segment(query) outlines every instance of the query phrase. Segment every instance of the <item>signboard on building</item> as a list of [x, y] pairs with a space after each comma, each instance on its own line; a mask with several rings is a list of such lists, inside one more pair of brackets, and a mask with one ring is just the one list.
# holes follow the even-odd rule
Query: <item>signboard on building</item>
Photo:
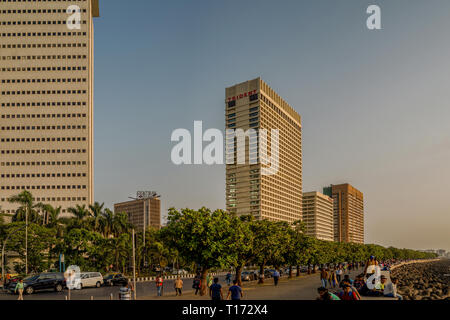
[[158, 197], [158, 196], [157, 192], [153, 191], [137, 191], [137, 193], [136, 197], [138, 200], [145, 199], [153, 198]]

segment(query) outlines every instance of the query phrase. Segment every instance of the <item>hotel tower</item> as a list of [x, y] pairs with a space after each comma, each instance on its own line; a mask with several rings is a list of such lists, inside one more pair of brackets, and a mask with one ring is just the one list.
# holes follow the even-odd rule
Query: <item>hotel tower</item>
[[339, 242], [364, 243], [364, 202], [363, 193], [358, 190], [349, 184], [342, 184], [340, 185], [332, 185], [323, 189], [323, 193], [333, 199], [333, 217], [334, 241]]
[[0, 212], [13, 214], [18, 205], [8, 203], [8, 198], [25, 190], [32, 193], [36, 202], [48, 203], [55, 207], [61, 206], [63, 214], [67, 212], [67, 208], [80, 204], [89, 204], [93, 202], [93, 55], [93, 18], [99, 16], [99, 0], [0, 0], [0, 136]]
[[[257, 219], [293, 222], [302, 219], [302, 142], [301, 119], [296, 111], [261, 79], [259, 78], [226, 88], [225, 111], [226, 130], [240, 129], [248, 133], [250, 129], [255, 129], [259, 138], [262, 129], [266, 129], [267, 133], [266, 146], [260, 145], [261, 139], [253, 140], [245, 137], [245, 162], [238, 161], [238, 145], [236, 135], [227, 132], [226, 164], [226, 206], [228, 211], [240, 215], [252, 215]], [[267, 157], [278, 155], [278, 164], [276, 169], [270, 176], [264, 171], [273, 165], [262, 163], [260, 150], [267, 150]], [[272, 140], [272, 129], [278, 130], [278, 144]], [[251, 157], [256, 157], [257, 161], [250, 161]]]

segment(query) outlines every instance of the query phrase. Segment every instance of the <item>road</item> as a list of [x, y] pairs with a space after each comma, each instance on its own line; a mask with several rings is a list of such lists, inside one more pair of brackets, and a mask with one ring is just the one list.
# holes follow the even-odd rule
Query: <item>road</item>
[[[100, 288], [85, 288], [81, 290], [71, 290], [70, 295], [72, 300], [90, 300], [92, 296], [94, 300], [109, 300], [112, 293], [114, 300], [118, 300], [118, 294], [120, 286], [116, 286], [112, 287], [108, 286], [103, 286]], [[65, 300], [68, 295], [68, 290], [63, 291], [58, 293], [53, 291], [43, 291], [35, 293], [31, 295], [24, 295], [24, 300]], [[155, 282], [152, 281], [148, 282], [141, 282], [136, 284], [137, 290], [136, 292], [138, 297], [150, 297], [148, 299], [157, 298]], [[174, 285], [174, 280], [164, 280], [164, 295], [175, 296]], [[0, 300], [16, 300], [18, 296], [0, 291]], [[187, 290], [192, 291], [193, 279], [183, 279], [184, 283], [184, 288]], [[218, 277], [223, 284], [225, 281], [225, 277], [223, 276]]]
[[[319, 273], [309, 275], [303, 274], [299, 277], [294, 276], [291, 280], [285, 276], [281, 277], [278, 287], [275, 287], [272, 279], [266, 279], [265, 284], [257, 284], [256, 281], [250, 282], [244, 282], [243, 287], [244, 296], [243, 300], [314, 300], [317, 296], [317, 288], [321, 286], [319, 278]], [[182, 297], [176, 297], [173, 287], [173, 280], [165, 280], [164, 285], [164, 293], [163, 297], [157, 297], [156, 292], [156, 288], [154, 282], [143, 282], [137, 284], [137, 296], [138, 300], [209, 300], [209, 296], [204, 296], [194, 295], [192, 288], [193, 279], [184, 279], [184, 288]], [[90, 300], [92, 296], [94, 300], [109, 300], [112, 293], [114, 301], [118, 299], [119, 286], [114, 287], [88, 288], [81, 290], [71, 291], [71, 300]], [[23, 296], [25, 300], [64, 300], [68, 294], [67, 290], [60, 293], [52, 292], [41, 292], [28, 296], [28, 295]], [[18, 297], [10, 294], [0, 293], [0, 300], [14, 300]], [[225, 276], [220, 276], [220, 282], [224, 288], [224, 295], [226, 296], [228, 288], [225, 283]], [[362, 272], [362, 268], [358, 270], [351, 272], [350, 276], [353, 280], [356, 275]], [[363, 297], [363, 300], [371, 300], [374, 298]], [[329, 290], [334, 291], [334, 289]]]

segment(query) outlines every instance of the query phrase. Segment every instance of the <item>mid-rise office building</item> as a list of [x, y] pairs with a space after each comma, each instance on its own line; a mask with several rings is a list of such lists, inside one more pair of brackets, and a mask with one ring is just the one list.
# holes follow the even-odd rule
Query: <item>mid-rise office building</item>
[[302, 221], [304, 222], [306, 229], [306, 235], [322, 240], [330, 241], [334, 241], [333, 218], [333, 199], [319, 192], [307, 192], [303, 194], [303, 209], [302, 213], [303, 217]]
[[157, 229], [161, 228], [161, 202], [159, 197], [155, 196], [149, 197], [144, 197], [121, 203], [114, 204], [114, 212], [124, 212], [128, 214], [128, 219], [129, 223], [135, 227], [137, 231], [145, 231], [150, 226]]
[[67, 213], [67, 208], [77, 205], [87, 205], [93, 203], [93, 97], [94, 93], [93, 82], [94, 43], [93, 18], [99, 16], [99, 0], [46, 0], [34, 1], [18, 0], [12, 1], [0, 0], [0, 83], [0, 211], [7, 214], [13, 214], [17, 208], [17, 204], [10, 204], [7, 199], [25, 190], [33, 194], [35, 201], [62, 207], [63, 215]]
[[[301, 117], [294, 109], [260, 78], [256, 78], [233, 86], [226, 89], [225, 109], [226, 129], [243, 129], [246, 133], [250, 129], [254, 129], [260, 138], [261, 129], [267, 130], [267, 140], [261, 144], [261, 140], [257, 141], [246, 139], [245, 144], [245, 162], [238, 163], [238, 143], [235, 135], [227, 133], [226, 164], [226, 206], [228, 211], [240, 215], [252, 215], [258, 219], [293, 222], [301, 220], [302, 214], [302, 136]], [[270, 175], [265, 172], [269, 167], [274, 168], [273, 164], [267, 164], [261, 161], [261, 154], [266, 150], [267, 157], [278, 156], [277, 168]], [[272, 130], [278, 130], [278, 143], [272, 139]], [[251, 162], [251, 157], [257, 158], [256, 162]]]
[[339, 185], [332, 185], [329, 187], [325, 187], [323, 193], [333, 198], [334, 213], [333, 214], [334, 236], [334, 241], [341, 242], [364, 243], [364, 204], [363, 193], [358, 190], [349, 184], [343, 184]]

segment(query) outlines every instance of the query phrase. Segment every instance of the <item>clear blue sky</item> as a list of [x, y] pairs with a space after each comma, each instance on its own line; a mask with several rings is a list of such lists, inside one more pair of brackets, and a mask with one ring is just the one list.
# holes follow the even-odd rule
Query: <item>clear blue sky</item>
[[[164, 214], [169, 207], [198, 207], [225, 208], [224, 166], [175, 166], [170, 162], [171, 134], [175, 128], [192, 129], [194, 120], [202, 120], [205, 128], [224, 128], [224, 87], [260, 76], [296, 109], [303, 121], [303, 137], [304, 191], [319, 190], [325, 185], [349, 182], [365, 193], [366, 241], [411, 248], [450, 248], [448, 232], [450, 228], [450, 110], [449, 106], [450, 68], [450, 2], [446, 0], [414, 1], [348, 0], [344, 1], [190, 0], [151, 1], [147, 0], [100, 0], [101, 17], [95, 20], [95, 198], [109, 206], [126, 199], [138, 190], [156, 190], [161, 194]], [[381, 5], [383, 30], [369, 31], [366, 27], [366, 9], [371, 4]]]

